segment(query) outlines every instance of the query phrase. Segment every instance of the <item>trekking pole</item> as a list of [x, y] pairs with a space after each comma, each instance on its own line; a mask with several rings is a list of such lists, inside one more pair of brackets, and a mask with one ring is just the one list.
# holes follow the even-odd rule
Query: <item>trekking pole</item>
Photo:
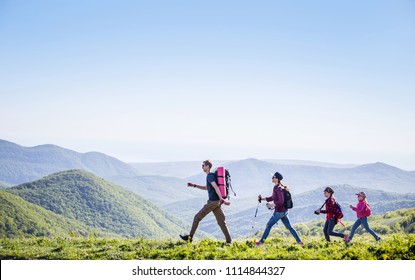
[[261, 202], [260, 198], [259, 197], [261, 196], [258, 196], [258, 201], [255, 213], [253, 220], [253, 224], [250, 231], [249, 236], [251, 235], [252, 231], [253, 227], [254, 228], [257, 215], [259, 207], [259, 206]]

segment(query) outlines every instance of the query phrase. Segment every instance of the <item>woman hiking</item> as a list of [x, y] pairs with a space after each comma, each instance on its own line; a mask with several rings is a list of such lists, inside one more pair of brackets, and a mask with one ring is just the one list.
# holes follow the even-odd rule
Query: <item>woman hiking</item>
[[[315, 214], [319, 214], [321, 213], [326, 214], [326, 220], [323, 231], [324, 233], [325, 238], [329, 243], [330, 241], [330, 236], [334, 236], [341, 237], [345, 240], [344, 241], [348, 242], [348, 235], [334, 231], [334, 228], [337, 223], [337, 219], [336, 215], [338, 210], [337, 209], [335, 198], [333, 197], [334, 191], [331, 187], [326, 187], [324, 191], [324, 195], [326, 199], [326, 200], [322, 207], [314, 212]], [[322, 208], [325, 204], [325, 210], [322, 210]]]
[[277, 224], [280, 219], [284, 225], [291, 233], [294, 237], [296, 241], [299, 245], [303, 246], [304, 244], [301, 240], [297, 232], [291, 225], [290, 221], [288, 217], [288, 209], [285, 208], [284, 203], [284, 196], [283, 189], [288, 189], [288, 187], [283, 185], [282, 182], [283, 176], [277, 171], [272, 178], [272, 181], [274, 184], [272, 196], [263, 198], [260, 194], [258, 197], [259, 202], [265, 200], [269, 202], [272, 201], [274, 202], [274, 212], [267, 224], [264, 232], [260, 240], [256, 242], [257, 246], [263, 245], [265, 241], [268, 236], [273, 225]]
[[367, 232], [368, 232], [378, 241], [382, 239], [369, 227], [369, 226], [367, 217], [370, 216], [371, 212], [369, 204], [366, 199], [366, 195], [364, 192], [360, 192], [356, 194], [358, 199], [358, 203], [355, 208], [353, 205], [349, 205], [351, 209], [356, 212], [357, 216], [357, 220], [356, 221], [352, 227], [348, 242], [349, 241], [352, 241], [355, 232], [360, 225], [363, 225]]

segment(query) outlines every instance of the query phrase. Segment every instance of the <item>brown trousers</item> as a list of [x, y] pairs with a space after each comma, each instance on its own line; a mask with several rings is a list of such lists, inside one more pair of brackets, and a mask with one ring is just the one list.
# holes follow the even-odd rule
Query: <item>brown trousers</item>
[[208, 214], [212, 211], [215, 216], [217, 222], [226, 238], [226, 242], [230, 243], [232, 240], [226, 223], [225, 214], [221, 207], [220, 202], [219, 200], [215, 201], [212, 201], [208, 200], [207, 202], [199, 212], [195, 215], [190, 233], [190, 236], [193, 236], [198, 226], [200, 221]]

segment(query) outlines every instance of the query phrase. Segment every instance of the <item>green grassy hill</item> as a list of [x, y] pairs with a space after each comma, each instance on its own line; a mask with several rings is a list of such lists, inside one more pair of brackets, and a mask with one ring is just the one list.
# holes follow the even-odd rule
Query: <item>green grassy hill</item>
[[98, 229], [94, 229], [86, 226], [76, 221], [54, 213], [34, 204], [26, 201], [20, 197], [0, 189], [0, 237], [20, 237], [43, 236], [58, 236], [65, 237], [78, 235], [87, 236], [91, 234], [95, 234], [101, 236], [106, 236]]
[[415, 260], [415, 234], [394, 234], [385, 237], [379, 242], [365, 238], [357, 239], [348, 245], [341, 241], [335, 241], [328, 243], [321, 238], [304, 238], [305, 246], [296, 245], [294, 241], [289, 238], [269, 238], [264, 246], [256, 246], [253, 240], [236, 240], [230, 247], [222, 242], [209, 239], [205, 239], [189, 244], [171, 240], [159, 241], [139, 239], [77, 238], [51, 238], [0, 239], [0, 259], [24, 259], [31, 260], [36, 259], [59, 260]]
[[120, 235], [125, 237], [166, 238], [175, 236], [186, 231], [188, 227], [180, 220], [139, 196], [88, 172], [80, 170], [69, 170], [50, 175], [39, 180], [7, 189], [7, 191], [43, 208], [87, 226], [100, 229], [103, 233]]

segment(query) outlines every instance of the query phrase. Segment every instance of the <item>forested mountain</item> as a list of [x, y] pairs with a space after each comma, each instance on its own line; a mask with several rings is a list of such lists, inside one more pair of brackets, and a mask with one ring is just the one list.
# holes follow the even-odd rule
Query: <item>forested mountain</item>
[[53, 145], [43, 145], [32, 147], [25, 147], [0, 139], [0, 181], [14, 185], [31, 181], [56, 172], [72, 169], [81, 169], [89, 171], [99, 176], [106, 178], [113, 176], [135, 176], [139, 174], [133, 167], [115, 158], [96, 152], [80, 153]]
[[162, 206], [170, 203], [203, 196], [204, 193], [194, 190], [190, 190], [187, 186], [187, 181], [184, 179], [174, 177], [156, 176], [138, 176], [132, 177], [118, 176], [111, 178], [111, 181], [132, 191], [135, 193], [140, 195], [158, 205]]
[[83, 170], [70, 170], [53, 174], [36, 181], [23, 184], [7, 189], [7, 191], [43, 208], [83, 224], [89, 227], [99, 228], [103, 233], [114, 234], [129, 237], [144, 237], [154, 239], [176, 236], [188, 227], [182, 221], [160, 208], [139, 196], [116, 185]]
[[99, 229], [88, 227], [76, 221], [54, 213], [39, 206], [26, 201], [20, 197], [4, 190], [0, 190], [0, 237], [10, 237], [53, 236], [67, 237], [77, 235], [86, 236], [94, 234], [100, 236], [107, 236]]

